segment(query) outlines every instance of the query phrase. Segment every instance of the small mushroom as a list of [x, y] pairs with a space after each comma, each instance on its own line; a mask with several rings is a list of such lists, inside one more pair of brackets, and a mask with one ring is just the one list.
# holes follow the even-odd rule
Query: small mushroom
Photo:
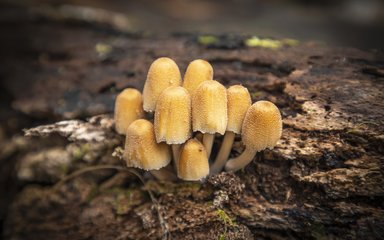
[[192, 94], [202, 82], [208, 80], [212, 80], [213, 78], [213, 69], [209, 62], [206, 61], [201, 59], [197, 59], [197, 60], [192, 61], [188, 66], [184, 76], [183, 87], [188, 90], [189, 93]]
[[142, 169], [147, 170], [157, 170], [168, 165], [171, 160], [171, 156], [169, 146], [164, 143], [158, 144], [155, 139], [154, 128], [152, 123], [147, 120], [143, 119], [139, 119], [130, 124], [127, 130], [126, 135], [126, 139], [124, 152], [123, 157], [128, 167], [133, 167]]
[[198, 140], [194, 139], [190, 139], [182, 146], [179, 161], [179, 165], [177, 174], [179, 178], [184, 180], [191, 181], [197, 181], [202, 179], [206, 177], [209, 173], [209, 164], [207, 154], [205, 149], [203, 145]]
[[214, 139], [215, 133], [218, 133], [222, 135], [225, 133], [227, 125], [227, 94], [226, 89], [223, 85], [216, 81], [211, 80], [209, 81], [205, 81], [199, 85], [199, 86], [193, 94], [192, 99], [192, 119], [193, 131], [199, 131], [203, 133], [203, 144], [207, 152], [207, 156], [210, 157], [210, 155]]
[[180, 145], [186, 141], [191, 137], [191, 99], [189, 93], [185, 88], [179, 86], [177, 87], [170, 87], [163, 91], [157, 102], [154, 118], [154, 124], [156, 139], [158, 143], [165, 142], [172, 145], [173, 154], [176, 168], [177, 169]]
[[143, 107], [145, 111], [150, 112], [155, 111], [157, 101], [162, 92], [167, 88], [171, 86], [181, 86], [181, 75], [178, 67], [176, 63], [170, 58], [163, 57], [159, 58], [152, 63], [149, 69], [144, 87], [143, 94]]
[[138, 90], [131, 88], [127, 88], [120, 93], [117, 97], [115, 103], [114, 120], [115, 118], [115, 128], [118, 133], [125, 135], [128, 127], [135, 120], [143, 117], [142, 99], [142, 95]]
[[212, 174], [216, 174], [222, 170], [225, 164], [228, 159], [234, 141], [235, 135], [241, 133], [242, 124], [247, 111], [252, 104], [250, 95], [247, 89], [240, 85], [235, 85], [228, 88], [227, 93], [228, 105], [228, 122], [226, 132], [224, 136], [223, 141], [221, 147], [213, 164], [210, 169]]
[[244, 167], [251, 162], [256, 153], [267, 148], [272, 148], [276, 145], [282, 134], [282, 118], [279, 110], [272, 102], [266, 101], [258, 101], [249, 108], [246, 114], [242, 127], [242, 140], [245, 146], [244, 152], [239, 156], [237, 158], [231, 159], [226, 163], [225, 168], [226, 171], [236, 171]]

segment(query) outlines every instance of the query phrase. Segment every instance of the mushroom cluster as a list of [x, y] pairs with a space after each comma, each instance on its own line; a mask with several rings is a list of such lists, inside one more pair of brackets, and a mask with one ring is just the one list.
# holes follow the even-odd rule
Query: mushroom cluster
[[[268, 101], [258, 101], [252, 105], [251, 98], [247, 88], [240, 85], [234, 85], [227, 89], [217, 81], [213, 80], [213, 68], [207, 61], [199, 59], [193, 61], [188, 65], [183, 81], [177, 64], [170, 58], [163, 57], [154, 61], [150, 66], [142, 95], [138, 90], [130, 88], [124, 90], [117, 96], [115, 104], [115, 127], [117, 132], [126, 136], [124, 153], [123, 157], [128, 167], [135, 167], [149, 171], [159, 179], [170, 178], [173, 170], [165, 167], [172, 161], [178, 178], [189, 181], [195, 181], [203, 179], [209, 175], [219, 173], [224, 167], [226, 171], [236, 171], [244, 167], [251, 162], [257, 152], [274, 147], [282, 135], [282, 121], [279, 109], [272, 103]], [[240, 134], [245, 150], [240, 156], [228, 160], [236, 134]], [[214, 139], [217, 134], [224, 135], [220, 148], [213, 162], [209, 163]], [[152, 117], [144, 118], [144, 112], [153, 113]]]

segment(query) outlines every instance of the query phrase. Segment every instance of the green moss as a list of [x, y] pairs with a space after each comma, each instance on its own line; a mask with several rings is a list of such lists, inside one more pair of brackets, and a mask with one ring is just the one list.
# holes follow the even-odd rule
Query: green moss
[[97, 43], [95, 46], [95, 50], [99, 55], [100, 56], [106, 55], [111, 52], [113, 48], [112, 47], [111, 45], [103, 43]]
[[223, 222], [225, 226], [236, 226], [236, 224], [234, 220], [229, 217], [227, 213], [223, 210], [222, 209], [218, 209], [216, 212], [216, 213], [218, 216], [219, 220]]
[[198, 43], [202, 45], [210, 45], [215, 44], [219, 42], [219, 39], [217, 37], [210, 35], [202, 35], [198, 37]]
[[284, 46], [296, 46], [299, 42], [296, 40], [292, 39], [288, 39], [278, 40], [267, 38], [261, 38], [254, 36], [250, 38], [249, 38], [244, 41], [245, 45], [249, 47], [259, 47], [273, 49], [275, 50], [280, 48]]
[[223, 210], [222, 209], [218, 209], [216, 212], [217, 215], [219, 220], [224, 224], [224, 231], [223, 233], [219, 235], [219, 240], [225, 240], [226, 232], [227, 234], [227, 229], [228, 227], [232, 227], [236, 226], [235, 220], [231, 219], [227, 213]]
[[76, 160], [80, 160], [83, 159], [84, 156], [90, 151], [90, 147], [88, 143], [84, 143], [86, 144], [82, 144], [78, 146], [78, 147], [74, 149], [72, 154], [74, 159]]

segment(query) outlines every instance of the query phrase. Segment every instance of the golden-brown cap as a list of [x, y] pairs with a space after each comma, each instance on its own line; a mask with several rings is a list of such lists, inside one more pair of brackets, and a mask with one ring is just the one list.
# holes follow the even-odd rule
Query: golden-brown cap
[[144, 119], [140, 119], [133, 122], [128, 128], [126, 134], [126, 139], [124, 153], [123, 157], [128, 167], [134, 167], [146, 170], [156, 170], [166, 166], [170, 163], [171, 159], [171, 155], [170, 151], [169, 146], [164, 143], [158, 144], [155, 139], [154, 128], [152, 123]]
[[194, 94], [193, 93], [200, 84], [204, 81], [213, 79], [213, 69], [211, 65], [206, 61], [201, 59], [197, 59], [197, 60], [192, 61], [188, 66], [184, 76], [183, 87], [187, 89], [190, 94]]
[[164, 141], [168, 144], [181, 144], [190, 138], [191, 134], [191, 101], [190, 96], [188, 92], [185, 88], [178, 86], [180, 87], [170, 87], [163, 91], [159, 98], [157, 102], [155, 115], [154, 120], [155, 133], [157, 142], [162, 142]]
[[240, 85], [235, 85], [228, 88], [227, 92], [228, 104], [228, 120], [227, 131], [231, 131], [235, 133], [241, 133], [242, 124], [246, 113], [248, 109], [252, 104], [250, 95], [247, 88]]
[[156, 103], [158, 98], [163, 91], [167, 88], [171, 86], [181, 86], [181, 75], [178, 67], [176, 63], [170, 58], [163, 57], [159, 58], [152, 63], [149, 69], [144, 87], [143, 94], [143, 107], [145, 111], [150, 112], [155, 111]]
[[280, 138], [282, 133], [282, 122], [281, 115], [279, 110], [272, 102], [266, 101], [258, 101], [251, 106], [248, 110], [245, 117], [242, 128], [242, 141], [246, 147], [258, 151], [264, 150], [266, 148], [271, 148], [275, 146]]
[[198, 140], [194, 139], [189, 139], [183, 146], [181, 150], [179, 161], [178, 173], [178, 177], [184, 180], [193, 181], [200, 180], [206, 177], [209, 173], [209, 165], [206, 151], [204, 147]]
[[117, 97], [115, 103], [114, 117], [115, 121], [115, 126], [117, 133], [125, 135], [126, 131], [129, 125], [135, 120], [143, 117], [142, 99], [142, 95], [138, 90], [131, 88], [127, 88], [120, 93]]
[[213, 80], [209, 81], [205, 81], [199, 85], [192, 96], [192, 119], [193, 131], [199, 131], [203, 133], [208, 133], [212, 134], [216, 133], [224, 134], [226, 130], [227, 124], [227, 94], [226, 89], [223, 85], [216, 81]]

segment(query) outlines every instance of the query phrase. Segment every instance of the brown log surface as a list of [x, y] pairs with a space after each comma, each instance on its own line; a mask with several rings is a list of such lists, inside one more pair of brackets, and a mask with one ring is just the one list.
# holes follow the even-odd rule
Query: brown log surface
[[[55, 192], [51, 186], [65, 175], [87, 166], [106, 164], [122, 165], [116, 155], [116, 147], [122, 146], [123, 138], [115, 133], [109, 116], [101, 116], [86, 120], [68, 121], [27, 131], [27, 135], [44, 137], [13, 138], [1, 150], [1, 162], [17, 159], [15, 177], [22, 187], [4, 212], [3, 236], [7, 239], [159, 239], [167, 237], [171, 239], [295, 239], [384, 239], [384, 58], [382, 53], [341, 47], [333, 47], [313, 42], [302, 42], [295, 46], [284, 46], [278, 49], [244, 46], [245, 36], [218, 36], [215, 43], [209, 46], [199, 43], [199, 36], [192, 34], [179, 34], [163, 37], [140, 34], [128, 34], [103, 27], [57, 20], [35, 18], [27, 21], [3, 22], [5, 37], [1, 42], [3, 56], [1, 63], [2, 86], [12, 98], [12, 108], [24, 117], [52, 122], [58, 119], [80, 119], [113, 111], [114, 96], [127, 86], [142, 90], [149, 65], [156, 58], [166, 56], [173, 58], [184, 72], [189, 62], [200, 57], [213, 64], [215, 79], [226, 85], [242, 84], [250, 90], [253, 101], [264, 99], [274, 102], [281, 110], [284, 120], [283, 136], [277, 147], [260, 155], [245, 169], [234, 174], [223, 173], [209, 178], [203, 183], [160, 183], [143, 174], [146, 180], [144, 185], [133, 176], [111, 170], [96, 171], [68, 181]], [[241, 145], [237, 138], [232, 156], [241, 152]], [[158, 201], [152, 201], [147, 192], [152, 191]]]

